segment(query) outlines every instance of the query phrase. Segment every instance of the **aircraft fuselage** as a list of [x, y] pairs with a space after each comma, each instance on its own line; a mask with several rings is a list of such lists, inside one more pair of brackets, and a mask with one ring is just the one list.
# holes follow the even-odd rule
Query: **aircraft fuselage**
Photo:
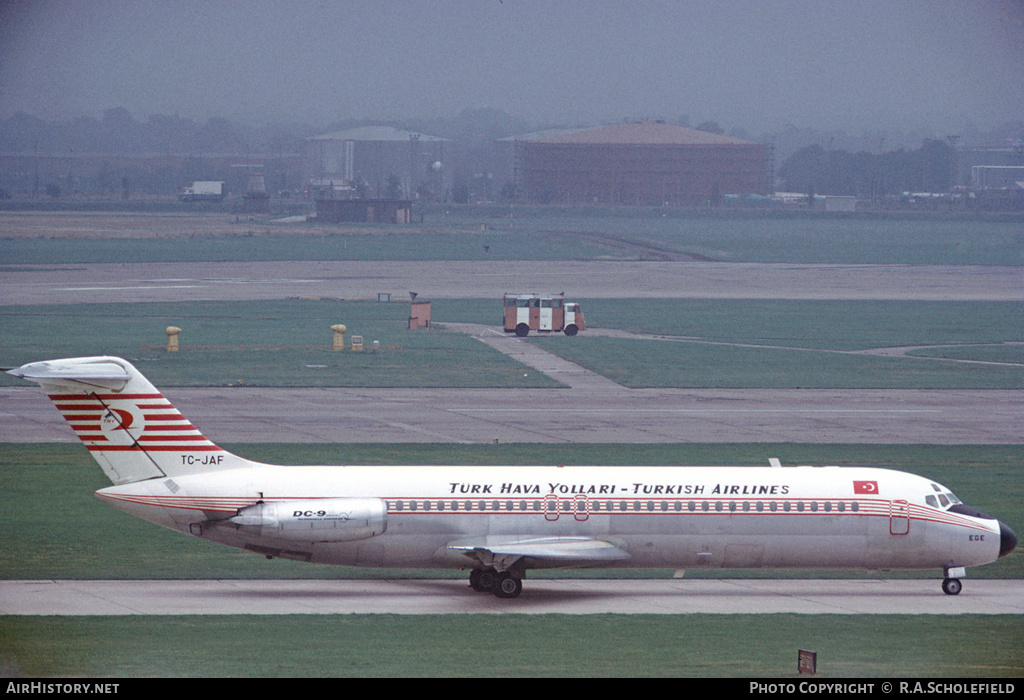
[[[872, 569], [965, 567], [995, 561], [1003, 544], [998, 520], [960, 513], [926, 502], [941, 489], [925, 478], [887, 469], [823, 467], [261, 467], [149, 480], [100, 490], [99, 498], [140, 518], [221, 543], [273, 556], [323, 563], [368, 566], [464, 567], [471, 563], [451, 545], [462, 541], [490, 545], [532, 537], [598, 539], [614, 544], [629, 556], [595, 563], [605, 566], [688, 568], [705, 567], [748, 568], [818, 567]], [[231, 522], [239, 511], [260, 503], [278, 503], [289, 517], [315, 516], [309, 506], [337, 499], [380, 499], [385, 519], [383, 531], [349, 542], [329, 536], [285, 537]], [[286, 504], [300, 504], [306, 511], [289, 509]]]

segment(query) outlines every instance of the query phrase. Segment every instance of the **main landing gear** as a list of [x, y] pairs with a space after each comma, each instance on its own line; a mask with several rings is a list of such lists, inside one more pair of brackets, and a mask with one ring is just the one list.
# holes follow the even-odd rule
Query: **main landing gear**
[[492, 568], [485, 569], [473, 569], [470, 574], [470, 587], [477, 592], [490, 592], [500, 598], [510, 599], [518, 597], [522, 591], [522, 580], [508, 571], [499, 572]]

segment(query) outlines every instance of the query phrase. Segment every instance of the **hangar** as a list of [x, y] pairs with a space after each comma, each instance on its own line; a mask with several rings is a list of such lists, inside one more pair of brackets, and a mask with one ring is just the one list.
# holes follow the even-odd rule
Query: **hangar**
[[592, 128], [542, 133], [513, 139], [516, 189], [528, 200], [541, 203], [699, 206], [720, 201], [727, 194], [770, 194], [773, 175], [772, 148], [768, 145], [655, 121], [640, 121]]
[[408, 131], [388, 126], [367, 126], [322, 135], [306, 139], [304, 161], [306, 178], [314, 189], [335, 189], [350, 190], [352, 195], [364, 198], [368, 196], [412, 199], [424, 195], [438, 196], [446, 190], [447, 168], [442, 167], [446, 157], [446, 139], [417, 132]]

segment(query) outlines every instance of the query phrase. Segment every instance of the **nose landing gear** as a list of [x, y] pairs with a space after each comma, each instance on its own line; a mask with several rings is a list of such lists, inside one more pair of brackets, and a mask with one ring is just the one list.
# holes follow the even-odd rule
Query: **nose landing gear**
[[960, 579], [966, 575], [966, 569], [963, 567], [949, 568], [944, 570], [944, 579], [942, 583], [942, 589], [945, 594], [950, 595], [958, 595], [962, 589], [962, 584]]
[[956, 595], [960, 593], [962, 589], [962, 584], [959, 579], [951, 578], [945, 578], [942, 583], [942, 589], [945, 594], [950, 595]]

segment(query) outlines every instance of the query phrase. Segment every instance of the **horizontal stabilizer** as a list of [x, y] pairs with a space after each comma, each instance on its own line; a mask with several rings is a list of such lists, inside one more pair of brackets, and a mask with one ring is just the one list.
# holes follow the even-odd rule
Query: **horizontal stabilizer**
[[130, 375], [124, 366], [108, 358], [97, 357], [68, 360], [45, 361], [32, 363], [7, 371], [13, 376], [41, 384], [70, 383], [107, 387], [123, 385], [129, 381]]

